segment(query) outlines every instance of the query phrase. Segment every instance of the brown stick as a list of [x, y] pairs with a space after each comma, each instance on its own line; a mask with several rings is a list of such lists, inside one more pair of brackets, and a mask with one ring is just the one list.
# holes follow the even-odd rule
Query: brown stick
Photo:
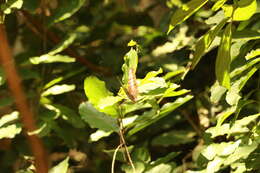
[[36, 171], [39, 173], [47, 173], [48, 171], [48, 163], [46, 157], [46, 153], [45, 153], [43, 145], [39, 137], [35, 135], [28, 135], [28, 132], [31, 132], [37, 129], [32, 111], [30, 109], [24, 93], [21, 86], [21, 80], [17, 73], [15, 66], [15, 65], [8, 42], [5, 30], [5, 26], [2, 24], [0, 24], [0, 60], [6, 76], [10, 91], [11, 91], [13, 96], [15, 100], [16, 105], [20, 113], [21, 120], [24, 126], [25, 132], [26, 137], [29, 142], [32, 152], [35, 157], [35, 161]]
[[[48, 30], [39, 22], [34, 19], [33, 18], [30, 14], [25, 11], [19, 11], [19, 14], [24, 17], [26, 25], [27, 25], [29, 29], [30, 29], [38, 36], [42, 39], [46, 39], [44, 37], [46, 36], [47, 40], [51, 42], [56, 45], [57, 44], [59, 43], [61, 39], [55, 34], [52, 32]], [[104, 67], [98, 66], [92, 63], [85, 58], [77, 54], [73, 49], [69, 47], [63, 51], [68, 55], [75, 58], [76, 60], [77, 61], [84, 65], [88, 68], [94, 72], [103, 73], [101, 74], [107, 75], [111, 75], [111, 70], [108, 70], [110, 69]], [[46, 35], [44, 35], [41, 33], [46, 33]]]

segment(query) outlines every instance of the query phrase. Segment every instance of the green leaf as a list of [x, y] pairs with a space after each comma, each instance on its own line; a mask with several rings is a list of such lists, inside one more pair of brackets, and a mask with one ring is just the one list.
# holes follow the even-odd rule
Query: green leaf
[[255, 142], [250, 143], [252, 144], [245, 145], [238, 147], [236, 151], [228, 157], [227, 158], [225, 162], [224, 161], [224, 165], [229, 165], [240, 159], [246, 159], [249, 155], [251, 153], [259, 146], [259, 144]]
[[200, 60], [203, 55], [207, 50], [208, 49], [215, 38], [226, 23], [228, 19], [226, 19], [228, 18], [224, 19], [216, 26], [210, 30], [201, 38], [200, 39], [197, 43], [195, 47], [194, 58], [193, 56], [191, 68], [194, 69], [197, 64]]
[[129, 79], [128, 74], [129, 76], [129, 70], [130, 68], [134, 70], [134, 74], [135, 73], [138, 65], [138, 56], [137, 51], [133, 48], [131, 48], [129, 52], [124, 56], [124, 64], [122, 66], [123, 76], [122, 80], [124, 85], [127, 85]]
[[153, 167], [147, 171], [144, 172], [146, 173], [172, 173], [177, 166], [176, 163], [162, 163]]
[[[239, 6], [234, 9], [234, 7], [235, 6], [229, 5], [225, 5], [222, 7], [224, 11], [226, 16], [228, 17], [232, 17], [232, 20], [235, 21], [244, 21], [250, 19], [255, 13], [257, 8], [257, 4], [256, 0], [241, 0], [236, 4]], [[233, 11], [234, 10], [234, 14]], [[232, 15], [233, 12], [233, 16]]]
[[81, 128], [85, 127], [85, 125], [82, 121], [82, 120], [79, 115], [75, 112], [74, 111], [74, 110], [66, 106], [61, 105], [57, 104], [53, 104], [52, 106], [53, 106], [59, 110], [62, 118], [67, 121], [67, 122], [71, 124], [76, 128]]
[[22, 127], [21, 129], [20, 125], [14, 124], [8, 125], [19, 118], [18, 117], [19, 113], [16, 111], [15, 111], [9, 114], [3, 115], [0, 119], [0, 139], [5, 138], [13, 138], [22, 131]]
[[88, 77], [84, 80], [84, 87], [85, 93], [88, 98], [89, 102], [98, 110], [101, 112], [103, 112], [110, 115], [114, 117], [118, 116], [118, 108], [116, 104], [117, 103], [123, 98], [119, 97], [115, 97], [111, 95], [114, 95], [108, 90], [107, 89], [104, 82], [100, 80], [96, 77], [92, 76]]
[[66, 1], [62, 1], [63, 3], [55, 10], [54, 15], [51, 16], [48, 21], [49, 25], [56, 23], [57, 23], [71, 17], [74, 13], [75, 13], [84, 5], [86, 0], [68, 0]]
[[4, 84], [6, 80], [5, 78], [4, 71], [0, 66], [0, 86]]
[[113, 131], [117, 132], [119, 129], [116, 119], [109, 116], [96, 110], [92, 105], [86, 102], [79, 105], [79, 112], [83, 120], [89, 124], [91, 128], [97, 128], [100, 130], [107, 132]]
[[256, 58], [258, 59], [253, 59], [252, 61], [248, 62], [244, 65], [240, 67], [236, 68], [230, 73], [230, 77], [232, 78], [242, 73], [247, 70], [254, 65], [260, 62], [260, 58]]
[[174, 27], [184, 21], [188, 18], [194, 13], [198, 10], [209, 1], [207, 0], [191, 0], [185, 5], [183, 5], [183, 7], [178, 9], [173, 15], [171, 19], [171, 22], [167, 33], [170, 33], [171, 30], [175, 28]]
[[238, 103], [238, 102], [241, 97], [239, 94], [239, 93], [242, 89], [246, 83], [250, 78], [257, 70], [258, 69], [254, 67], [254, 68], [251, 69], [248, 73], [244, 75], [233, 83], [230, 89], [227, 93], [226, 98], [227, 103], [232, 106], [233, 105], [239, 104]]
[[42, 96], [54, 95], [58, 95], [61, 94], [75, 90], [75, 85], [71, 84], [73, 85], [62, 84], [64, 85], [55, 85], [48, 89], [42, 93]]
[[241, 40], [247, 40], [247, 41], [251, 40], [255, 40], [260, 39], [260, 32], [247, 29], [240, 31], [235, 31], [232, 35], [232, 37], [234, 41]]
[[207, 166], [206, 171], [207, 169], [207, 173], [211, 172], [209, 173], [214, 173], [218, 171], [221, 167], [221, 166], [225, 160], [224, 158], [220, 157], [215, 157], [214, 160], [210, 161]]
[[224, 5], [227, 0], [218, 0], [214, 5], [212, 8], [213, 11], [216, 11]]
[[10, 125], [5, 127], [0, 127], [0, 139], [5, 138], [14, 138], [15, 136], [15, 135], [19, 134], [22, 130], [23, 129], [19, 126], [15, 124]]
[[61, 162], [57, 165], [54, 167], [50, 169], [52, 170], [49, 170], [49, 173], [67, 173], [69, 165], [68, 160], [69, 162], [69, 157], [66, 158]]
[[[159, 77], [152, 77], [146, 80], [142, 80], [139, 86], [138, 85], [138, 89], [139, 93], [152, 94], [152, 92], [158, 89], [166, 89], [167, 85], [164, 79], [165, 78]], [[163, 94], [164, 90], [160, 90], [159, 92], [156, 92], [156, 94]]]
[[18, 117], [19, 113], [16, 111], [13, 112], [9, 114], [3, 115], [0, 119], [0, 127], [7, 123], [11, 122], [18, 119]]
[[178, 152], [172, 152], [170, 153], [165, 156], [160, 158], [155, 161], [151, 162], [152, 167], [153, 166], [158, 165], [164, 163], [166, 163], [173, 159], [181, 153]]
[[32, 64], [50, 63], [54, 63], [58, 62], [67, 63], [75, 62], [75, 58], [69, 57], [71, 56], [56, 54], [58, 55], [54, 55], [44, 54], [44, 55], [37, 57], [32, 57], [29, 59]]
[[1, 11], [5, 12], [3, 13], [5, 14], [9, 14], [15, 9], [19, 9], [21, 8], [23, 4], [23, 0], [9, 0], [5, 3], [1, 4]]
[[101, 138], [109, 136], [113, 131], [108, 131], [108, 132], [101, 130], [97, 130], [97, 131], [91, 134], [90, 137], [89, 141], [91, 142], [95, 142], [101, 139]]
[[257, 119], [260, 115], [260, 112], [259, 114], [251, 115], [239, 120], [236, 120], [232, 126], [228, 123], [223, 124], [220, 126], [212, 127], [206, 130], [206, 133], [210, 133], [212, 138], [226, 134], [230, 135], [231, 134], [245, 133], [250, 131], [249, 130], [246, 126], [253, 121]]
[[227, 110], [219, 114], [221, 115], [218, 116], [217, 127], [221, 126], [222, 123], [232, 114], [236, 111], [236, 107], [234, 106], [227, 109]]
[[247, 59], [245, 60], [248, 60], [254, 58], [258, 56], [260, 56], [260, 49], [259, 48], [254, 50], [253, 50], [248, 53], [245, 58]]
[[230, 87], [230, 81], [229, 72], [231, 60], [230, 54], [230, 50], [232, 37], [232, 23], [231, 23], [225, 28], [221, 41], [219, 49], [218, 47], [218, 52], [217, 56], [216, 63], [215, 71], [217, 79], [220, 85], [225, 87], [229, 89]]
[[227, 90], [225, 87], [219, 85], [219, 84], [217, 80], [211, 88], [210, 91], [211, 96], [210, 94], [210, 99], [213, 103], [217, 103], [219, 102], [221, 98]]
[[159, 113], [157, 110], [153, 109], [144, 113], [139, 119], [136, 119], [136, 121], [134, 121], [135, 126], [128, 132], [129, 137], [130, 136], [134, 134], [148, 126], [154, 123], [162, 118], [166, 116], [174, 110], [178, 108], [180, 106], [187, 102], [193, 98], [193, 96], [189, 95], [187, 95], [187, 96], [176, 99], [174, 102], [165, 104], [160, 110]]
[[177, 145], [189, 143], [195, 140], [192, 138], [196, 135], [195, 132], [186, 131], [182, 130], [172, 130], [172, 131], [164, 133], [159, 136], [153, 139], [152, 144], [153, 145], [157, 146], [161, 146], [168, 147], [172, 145]]

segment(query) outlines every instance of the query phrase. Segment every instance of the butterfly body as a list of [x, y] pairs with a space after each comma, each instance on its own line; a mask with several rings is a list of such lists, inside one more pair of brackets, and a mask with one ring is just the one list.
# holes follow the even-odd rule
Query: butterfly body
[[137, 100], [138, 92], [137, 80], [136, 79], [135, 70], [132, 68], [130, 68], [128, 72], [128, 83], [127, 94], [129, 98], [130, 99], [134, 102], [138, 101]]

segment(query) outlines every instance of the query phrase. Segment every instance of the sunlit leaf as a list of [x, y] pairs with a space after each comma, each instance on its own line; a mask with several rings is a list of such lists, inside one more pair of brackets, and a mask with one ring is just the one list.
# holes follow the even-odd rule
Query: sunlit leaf
[[212, 127], [206, 130], [206, 133], [210, 133], [212, 138], [226, 134], [230, 135], [231, 134], [236, 134], [249, 132], [249, 130], [246, 126], [253, 121], [257, 119], [260, 115], [260, 114], [254, 114], [256, 115], [251, 115], [242, 119], [238, 120], [236, 120], [232, 126], [228, 123], [223, 124], [220, 126]]
[[254, 67], [254, 68], [251, 69], [248, 73], [244, 75], [233, 83], [230, 89], [227, 93], [226, 98], [227, 103], [231, 105], [236, 105], [241, 97], [239, 94], [239, 93], [242, 89], [246, 83], [250, 78], [257, 70], [258, 69]]
[[240, 159], [246, 159], [252, 151], [253, 152], [259, 145], [259, 144], [255, 142], [252, 143], [247, 145], [245, 145], [238, 147], [234, 153], [228, 157], [224, 163], [224, 165], [229, 165], [234, 162]]
[[236, 107], [234, 106], [227, 109], [227, 110], [219, 114], [221, 115], [218, 116], [218, 120], [217, 125], [218, 127], [221, 126], [222, 123], [232, 114], [236, 111]]
[[245, 60], [248, 60], [258, 56], [260, 56], [260, 49], [255, 49], [257, 50], [253, 50], [248, 53], [245, 58], [247, 59]]
[[230, 87], [230, 81], [229, 72], [231, 60], [230, 54], [230, 50], [232, 37], [232, 23], [231, 23], [229, 24], [228, 24], [223, 33], [221, 41], [220, 46], [218, 49], [218, 53], [217, 55], [215, 71], [217, 79], [221, 86], [223, 86], [229, 89]]
[[32, 64], [50, 63], [54, 63], [58, 62], [67, 63], [75, 62], [75, 58], [69, 57], [71, 56], [56, 54], [58, 55], [54, 55], [44, 54], [44, 55], [37, 57], [32, 57], [29, 59]]
[[0, 139], [5, 138], [14, 138], [15, 136], [15, 135], [19, 134], [22, 130], [23, 129], [19, 126], [15, 124], [11, 124], [13, 125], [9, 125], [5, 127], [0, 127]]
[[5, 77], [3, 69], [0, 67], [0, 86], [4, 84], [6, 80]]
[[9, 114], [3, 115], [0, 119], [0, 127], [7, 123], [11, 122], [18, 119], [18, 117], [19, 113], [16, 111], [13, 112]]
[[260, 32], [247, 29], [240, 31], [235, 31], [232, 35], [232, 37], [234, 41], [241, 40], [247, 40], [247, 41], [251, 40], [255, 40], [260, 39]]
[[216, 2], [212, 8], [212, 10], [216, 11], [224, 5], [227, 0], [220, 0], [216, 1]]
[[91, 142], [95, 142], [101, 139], [101, 138], [109, 136], [113, 131], [108, 131], [108, 132], [101, 130], [97, 130], [97, 131], [91, 134], [90, 137], [89, 141]]
[[168, 103], [163, 106], [159, 112], [153, 109], [150, 111], [145, 112], [141, 117], [140, 115], [140, 119], [138, 119], [133, 123], [137, 124], [128, 132], [129, 137], [130, 136], [134, 134], [148, 126], [154, 123], [162, 118], [166, 116], [174, 110], [176, 109], [193, 98], [193, 96], [189, 95], [187, 95], [187, 96], [176, 99], [177, 100], [171, 103]]
[[240, 67], [235, 68], [230, 74], [231, 79], [232, 78], [242, 73], [247, 70], [254, 65], [260, 62], [260, 58], [256, 58], [258, 59], [253, 59], [253, 60], [245, 64]]
[[12, 10], [16, 9], [20, 9], [21, 8], [23, 4], [23, 0], [9, 0], [5, 2], [6, 3], [1, 4], [1, 12], [2, 10], [5, 14], [9, 14], [13, 11]]
[[107, 89], [104, 82], [100, 80], [96, 77], [92, 76], [88, 77], [84, 80], [84, 87], [85, 93], [88, 98], [89, 102], [98, 110], [107, 114], [111, 115], [115, 117], [118, 116], [118, 110], [117, 112], [118, 107], [115, 105], [123, 98], [119, 97], [114, 97], [112, 93], [108, 90]]
[[215, 103], [219, 102], [221, 98], [227, 90], [225, 87], [219, 85], [218, 81], [217, 80], [211, 88], [210, 91], [211, 95], [210, 96], [210, 100], [214, 103]]
[[219, 32], [226, 23], [228, 19], [223, 19], [218, 25], [210, 30], [201, 38], [200, 39], [197, 43], [195, 47], [194, 58], [193, 56], [191, 68], [194, 69], [197, 64], [200, 60], [203, 55], [207, 50], [210, 46], [213, 41], [218, 34]]
[[89, 124], [91, 128], [97, 128], [100, 130], [107, 132], [113, 131], [117, 132], [119, 129], [116, 119], [106, 115], [106, 114], [103, 113], [98, 111], [90, 104], [86, 102], [79, 105], [79, 112], [83, 120]]
[[75, 90], [76, 86], [75, 88], [75, 85], [70, 85], [65, 84], [61, 85], [55, 85], [52, 87], [48, 89], [42, 93], [42, 96], [54, 95], [58, 95], [61, 94]]
[[50, 169], [52, 170], [49, 170], [49, 173], [67, 173], [69, 165], [68, 160], [69, 162], [69, 157], [66, 158], [61, 162], [57, 165], [54, 167]]
[[[164, 79], [160, 77], [152, 77], [146, 80], [140, 82], [142, 83], [138, 86], [138, 88], [139, 93], [148, 93], [153, 91], [157, 89], [164, 88], [168, 87], [167, 86], [167, 85]], [[162, 94], [160, 91], [158, 94]]]
[[205, 4], [209, 1], [207, 0], [191, 0], [185, 5], [183, 5], [183, 7], [178, 9], [173, 15], [171, 19], [171, 22], [168, 31], [168, 33], [177, 25], [184, 21], [188, 18], [194, 13], [198, 10]]
[[[234, 6], [229, 5], [225, 5], [222, 7], [224, 11], [226, 16], [228, 17], [232, 17], [233, 20], [236, 21], [244, 21], [250, 19], [256, 11], [257, 7], [257, 3], [256, 0], [241, 0], [237, 3], [238, 5], [239, 6], [234, 9]], [[233, 10], [235, 10], [234, 13], [233, 12]], [[232, 14], [232, 12], [233, 13], [233, 17]]]
[[54, 11], [54, 15], [52, 15], [49, 19], [48, 23], [51, 24], [53, 24], [64, 20], [70, 17], [75, 13], [85, 4], [85, 0], [69, 0], [67, 1], [63, 1], [63, 3]]
[[145, 172], [148, 173], [172, 173], [174, 169], [175, 168], [177, 167], [176, 163], [162, 163], [153, 167], [147, 171]]
[[214, 173], [218, 171], [225, 160], [224, 158], [219, 157], [215, 157], [214, 160], [213, 160], [209, 162], [206, 169], [208, 173], [209, 172]]
[[9, 114], [3, 115], [0, 119], [0, 139], [5, 138], [13, 138], [22, 131], [22, 129], [19, 125], [15, 124], [7, 125], [14, 121], [18, 119], [18, 118], [19, 113], [16, 111], [13, 112]]

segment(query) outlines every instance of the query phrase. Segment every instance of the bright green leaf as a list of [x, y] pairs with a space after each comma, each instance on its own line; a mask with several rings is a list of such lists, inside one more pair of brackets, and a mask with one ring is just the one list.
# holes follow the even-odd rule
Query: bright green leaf
[[168, 87], [167, 86], [166, 82], [165, 81], [162, 77], [152, 77], [146, 80], [140, 82], [142, 83], [138, 86], [138, 88], [139, 93], [148, 93], [153, 91], [157, 89], [164, 88]]
[[153, 167], [147, 171], [144, 172], [146, 173], [172, 173], [173, 171], [177, 166], [175, 163], [162, 163]]
[[218, 116], [217, 127], [221, 126], [222, 123], [232, 114], [236, 111], [236, 107], [234, 106], [227, 109], [227, 110], [219, 114], [221, 115]]
[[208, 49], [215, 38], [226, 23], [228, 19], [226, 19], [228, 18], [224, 19], [215, 27], [210, 30], [201, 38], [200, 39], [197, 43], [195, 47], [194, 58], [193, 56], [191, 68], [194, 69], [197, 64], [200, 60], [203, 55], [207, 50]]
[[224, 5], [227, 0], [220, 0], [216, 1], [216, 2], [212, 8], [213, 11], [216, 11]]
[[218, 47], [218, 52], [217, 56], [216, 63], [215, 71], [217, 79], [221, 86], [223, 86], [229, 89], [230, 87], [230, 81], [229, 72], [231, 60], [230, 54], [230, 50], [232, 37], [232, 23], [231, 23], [225, 28], [221, 41], [219, 49]]
[[70, 85], [65, 84], [61, 85], [55, 85], [52, 87], [48, 89], [42, 93], [42, 96], [54, 95], [58, 95], [61, 94], [75, 90], [75, 85]]
[[50, 63], [54, 63], [58, 62], [67, 63], [75, 62], [75, 58], [69, 57], [71, 56], [56, 54], [58, 55], [54, 55], [44, 54], [44, 55], [37, 57], [32, 57], [29, 59], [32, 64]]
[[4, 84], [6, 80], [5, 77], [3, 69], [0, 67], [0, 86]]
[[86, 0], [69, 0], [67, 1], [63, 1], [63, 3], [54, 11], [54, 15], [52, 15], [49, 19], [48, 23], [51, 24], [57, 23], [66, 19], [70, 17], [75, 13], [84, 5]]
[[16, 111], [13, 112], [9, 114], [3, 115], [0, 119], [0, 127], [7, 123], [11, 122], [18, 119], [18, 117], [19, 113]]
[[113, 116], [114, 117], [118, 116], [118, 107], [115, 105], [123, 98], [119, 97], [115, 97], [111, 95], [114, 95], [108, 90], [107, 89], [104, 82], [100, 80], [96, 77], [92, 76], [88, 77], [84, 80], [84, 87], [85, 93], [88, 98], [89, 102], [98, 110], [105, 113]]
[[137, 124], [128, 132], [129, 137], [130, 136], [134, 134], [148, 126], [154, 123], [162, 118], [166, 116], [174, 110], [176, 109], [193, 98], [193, 96], [189, 95], [187, 95], [187, 96], [176, 99], [177, 100], [171, 103], [168, 103], [163, 106], [159, 112], [154, 109], [153, 109], [150, 111], [145, 112], [141, 117], [140, 115], [140, 119], [135, 119], [137, 120], [133, 123]]
[[253, 50], [248, 53], [245, 58], [247, 59], [245, 60], [248, 60], [258, 56], [260, 56], [260, 49], [255, 49], [257, 50]]
[[49, 170], [49, 173], [67, 173], [69, 165], [68, 160], [69, 162], [69, 157], [66, 158], [61, 162], [57, 165], [54, 167], [50, 169], [52, 170]]
[[79, 105], [79, 112], [83, 120], [89, 124], [91, 128], [97, 128], [100, 130], [107, 132], [113, 131], [117, 132], [119, 129], [116, 119], [106, 115], [106, 114], [103, 113], [98, 111], [90, 104], [86, 102]]
[[210, 94], [210, 99], [213, 103], [217, 103], [219, 102], [221, 98], [227, 90], [225, 87], [219, 85], [219, 84], [217, 80], [211, 88], [210, 90], [211, 96]]
[[182, 7], [184, 8], [179, 8], [173, 15], [171, 19], [171, 22], [168, 31], [169, 34], [171, 30], [175, 28], [174, 27], [184, 21], [188, 18], [194, 13], [198, 10], [209, 1], [207, 0], [192, 0], [187, 3], [187, 4]]
[[257, 70], [257, 67], [256, 69], [255, 67], [251, 69], [248, 73], [244, 75], [233, 83], [230, 89], [227, 93], [226, 98], [227, 103], [232, 106], [232, 105], [236, 105], [241, 97], [239, 94], [239, 93], [242, 89], [246, 83], [250, 78]]
[[13, 11], [12, 10], [16, 9], [20, 9], [21, 8], [23, 4], [23, 0], [8, 0], [7, 2], [2, 4], [1, 7], [1, 12], [2, 10], [5, 14], [9, 14]]
[[234, 8], [234, 7], [230, 5], [225, 5], [222, 7], [224, 11], [226, 16], [228, 17], [232, 17], [232, 13], [233, 13], [233, 20], [236, 21], [244, 21], [250, 19], [255, 13], [257, 8], [257, 4], [256, 0], [241, 0], [237, 2], [238, 6], [239, 7], [235, 8], [234, 14], [233, 12]]
[[19, 126], [15, 124], [10, 125], [5, 127], [0, 127], [0, 139], [5, 138], [14, 138], [15, 136], [15, 135], [19, 134], [22, 130], [23, 129]]
[[91, 142], [95, 142], [101, 139], [101, 138], [109, 136], [113, 131], [108, 131], [108, 132], [101, 130], [97, 130], [97, 131], [91, 134], [90, 137], [89, 141]]
[[185, 131], [178, 130], [175, 130], [161, 134], [153, 139], [152, 144], [153, 145], [157, 146], [161, 146], [168, 147], [172, 145], [176, 145], [185, 144], [194, 141], [193, 137], [196, 135], [195, 132]]
[[254, 65], [260, 62], [260, 58], [256, 58], [258, 59], [253, 59], [253, 60], [240, 67], [235, 68], [230, 74], [231, 79], [232, 78], [242, 73], [247, 70]]

